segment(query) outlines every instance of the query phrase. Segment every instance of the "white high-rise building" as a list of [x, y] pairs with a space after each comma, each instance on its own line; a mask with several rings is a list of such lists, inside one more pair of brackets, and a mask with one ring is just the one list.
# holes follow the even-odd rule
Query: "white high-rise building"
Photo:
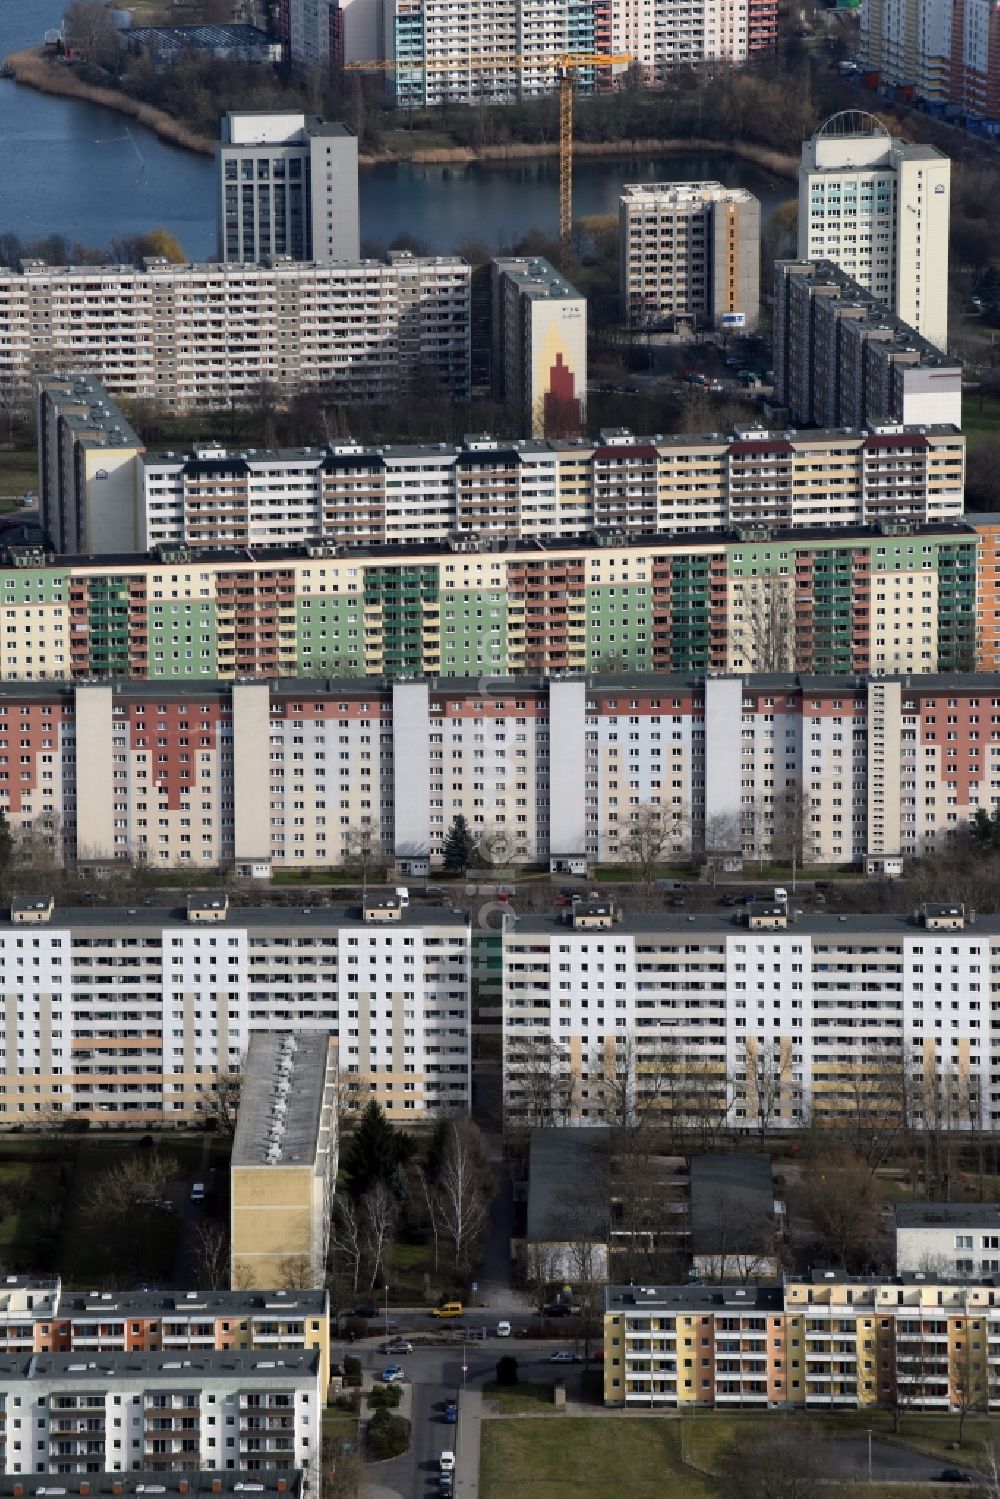
[[950, 177], [950, 160], [932, 146], [910, 144], [892, 137], [876, 117], [861, 111], [847, 111], [832, 117], [803, 145], [799, 177], [798, 258], [805, 260], [825, 259], [833, 262], [929, 341], [943, 349], [947, 346]]
[[270, 256], [289, 256], [298, 261], [356, 259], [360, 253], [357, 139], [346, 126], [295, 113], [230, 113], [223, 118], [217, 161], [219, 204], [219, 258], [225, 262], [253, 263]]

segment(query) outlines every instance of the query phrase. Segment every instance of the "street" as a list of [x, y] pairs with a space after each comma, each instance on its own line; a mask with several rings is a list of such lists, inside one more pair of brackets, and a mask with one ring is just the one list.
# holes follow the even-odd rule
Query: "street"
[[[474, 1499], [477, 1492], [479, 1403], [478, 1397], [484, 1383], [495, 1378], [497, 1359], [508, 1354], [518, 1359], [519, 1378], [539, 1381], [564, 1379], [570, 1394], [577, 1393], [584, 1364], [558, 1366], [548, 1363], [549, 1354], [561, 1347], [573, 1349], [573, 1341], [496, 1338], [496, 1313], [469, 1314], [463, 1321], [467, 1327], [487, 1327], [491, 1335], [483, 1342], [455, 1342], [429, 1347], [417, 1347], [415, 1340], [435, 1325], [426, 1312], [398, 1313], [400, 1335], [415, 1341], [412, 1355], [386, 1355], [380, 1352], [381, 1338], [350, 1346], [335, 1344], [334, 1360], [349, 1352], [360, 1358], [366, 1385], [378, 1381], [382, 1371], [390, 1362], [399, 1362], [405, 1370], [407, 1383], [402, 1409], [411, 1419], [411, 1446], [405, 1455], [368, 1468], [366, 1492], [382, 1499], [394, 1494], [403, 1499], [431, 1499], [436, 1496], [440, 1453], [451, 1448], [456, 1454], [456, 1499]], [[458, 1401], [458, 1424], [445, 1424], [442, 1407], [448, 1398]], [[513, 1326], [525, 1326], [527, 1317], [510, 1315]], [[466, 1371], [463, 1377], [463, 1353]]]

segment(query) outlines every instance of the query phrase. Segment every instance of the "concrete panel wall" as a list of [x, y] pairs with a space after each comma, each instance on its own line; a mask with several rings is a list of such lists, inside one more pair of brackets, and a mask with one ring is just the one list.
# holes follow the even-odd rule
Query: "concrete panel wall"
[[743, 682], [739, 677], [705, 679], [705, 819], [706, 841], [710, 845], [714, 834], [716, 846], [732, 847], [737, 838], [741, 816], [741, 729]]
[[267, 859], [270, 855], [270, 782], [269, 759], [270, 723], [270, 692], [267, 683], [234, 684], [232, 691], [234, 795], [234, 851], [236, 859]]
[[585, 801], [586, 707], [586, 683], [581, 681], [553, 681], [550, 685], [549, 697], [550, 739], [550, 821], [549, 852], [560, 854], [580, 852], [586, 849]]
[[80, 859], [108, 859], [114, 857], [113, 722], [113, 692], [111, 686], [87, 685], [76, 689], [76, 747], [78, 784], [86, 787], [86, 795], [78, 797], [77, 816], [77, 848]]
[[430, 781], [428, 687], [424, 682], [396, 682], [393, 686], [393, 710], [395, 733], [394, 758], [395, 829], [395, 854], [402, 856], [428, 852], [430, 835], [429, 810], [429, 785]]

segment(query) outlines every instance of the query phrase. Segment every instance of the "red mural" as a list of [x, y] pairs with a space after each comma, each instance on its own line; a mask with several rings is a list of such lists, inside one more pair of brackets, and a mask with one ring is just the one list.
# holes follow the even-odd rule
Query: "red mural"
[[564, 363], [563, 354], [559, 351], [554, 365], [550, 367], [548, 389], [544, 396], [544, 427], [546, 436], [575, 436], [581, 433], [581, 403], [575, 392], [575, 378], [572, 371]]

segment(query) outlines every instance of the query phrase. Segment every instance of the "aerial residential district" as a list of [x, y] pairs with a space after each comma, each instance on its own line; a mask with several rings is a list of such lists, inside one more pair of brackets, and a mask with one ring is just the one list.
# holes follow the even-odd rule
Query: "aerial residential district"
[[[1000, 1499], [1000, 38], [995, 0], [780, 4], [775, 0], [280, 0], [73, 0], [55, 26], [42, 4], [23, 36], [0, 17], [0, 992], [0, 1499], [261, 1495], [271, 1499], [839, 1499], [907, 1499], [955, 1486]], [[202, 183], [180, 215], [166, 177]]]

